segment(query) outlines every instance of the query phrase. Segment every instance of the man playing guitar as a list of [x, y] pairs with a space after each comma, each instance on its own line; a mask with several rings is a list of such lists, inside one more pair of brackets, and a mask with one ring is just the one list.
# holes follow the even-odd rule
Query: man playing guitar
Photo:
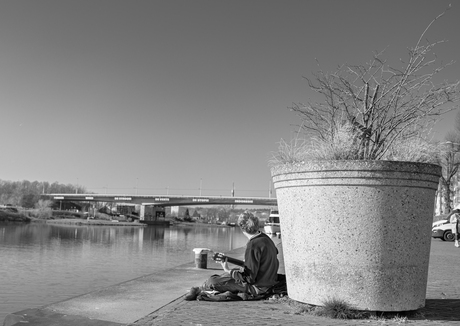
[[[186, 296], [184, 300], [195, 300], [202, 291], [216, 291], [221, 293], [229, 291], [233, 293], [243, 293], [249, 295], [256, 296], [264, 293], [271, 287], [277, 283], [277, 275], [279, 264], [277, 257], [278, 251], [272, 240], [266, 234], [259, 232], [259, 219], [249, 212], [245, 212], [238, 217], [238, 224], [244, 235], [248, 238], [248, 242], [246, 246], [244, 262], [233, 259], [220, 254], [215, 255], [216, 260], [220, 260], [224, 273], [219, 275], [213, 275], [200, 287], [193, 287]], [[241, 266], [236, 268], [230, 268], [228, 263], [232, 263]]]

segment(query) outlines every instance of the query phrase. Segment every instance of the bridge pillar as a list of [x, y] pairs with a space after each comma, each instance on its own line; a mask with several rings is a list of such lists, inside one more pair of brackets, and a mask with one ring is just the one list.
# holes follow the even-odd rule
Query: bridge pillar
[[145, 205], [142, 205], [141, 203], [140, 208], [139, 217], [142, 222], [145, 218]]
[[171, 206], [171, 216], [179, 217], [179, 206]]

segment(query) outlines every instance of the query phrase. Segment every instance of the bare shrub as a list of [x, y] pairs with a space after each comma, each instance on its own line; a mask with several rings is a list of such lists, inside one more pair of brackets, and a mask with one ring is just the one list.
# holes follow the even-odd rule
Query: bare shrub
[[[396, 148], [405, 142], [411, 141], [413, 145], [422, 145], [421, 149], [414, 150], [409, 157], [402, 160], [426, 161], [427, 157], [424, 151], [425, 143], [418, 140], [425, 137], [426, 133], [443, 113], [453, 110], [457, 106], [445, 106], [460, 100], [460, 81], [436, 83], [438, 75], [445, 69], [452, 65], [454, 61], [439, 64], [434, 53], [435, 47], [444, 41], [422, 43], [428, 30], [434, 22], [443, 16], [445, 11], [430, 22], [419, 38], [415, 45], [409, 48], [407, 59], [396, 66], [391, 65], [383, 57], [384, 52], [375, 53], [372, 59], [364, 64], [355, 65], [347, 64], [341, 65], [335, 72], [325, 72], [320, 69], [313, 79], [306, 78], [310, 89], [324, 97], [324, 102], [295, 103], [290, 109], [300, 116], [302, 130], [308, 139], [316, 139], [313, 145], [318, 147], [314, 151], [322, 157], [332, 156], [336, 159], [382, 160], [398, 158], [403, 153]], [[301, 161], [301, 159], [292, 160], [291, 154], [300, 153], [304, 157], [304, 151], [295, 149], [283, 142], [279, 149], [285, 153], [277, 155], [279, 159], [286, 158], [285, 163]], [[352, 153], [344, 153], [348, 148]], [[298, 145], [305, 146], [301, 141]]]
[[48, 219], [52, 218], [52, 208], [51, 210], [52, 201], [50, 200], [44, 200], [40, 199], [35, 205], [35, 210], [34, 208], [33, 213], [37, 219]]

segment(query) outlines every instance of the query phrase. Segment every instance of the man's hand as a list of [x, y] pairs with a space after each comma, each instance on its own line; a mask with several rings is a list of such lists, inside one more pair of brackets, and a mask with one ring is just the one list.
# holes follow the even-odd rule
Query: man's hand
[[225, 272], [230, 273], [231, 270], [228, 265], [227, 258], [224, 259], [226, 260], [220, 261], [222, 267]]

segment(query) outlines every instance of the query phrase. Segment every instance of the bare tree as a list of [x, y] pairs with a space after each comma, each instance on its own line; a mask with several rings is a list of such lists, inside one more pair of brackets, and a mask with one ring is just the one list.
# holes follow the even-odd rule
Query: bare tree
[[442, 175], [440, 179], [442, 202], [442, 213], [449, 213], [452, 209], [452, 191], [455, 190], [454, 184], [455, 178], [459, 170], [460, 162], [460, 111], [456, 117], [454, 128], [454, 130], [449, 132], [445, 137], [445, 142], [441, 144], [440, 148], [439, 163], [442, 167]]
[[362, 65], [342, 65], [335, 72], [327, 73], [321, 70], [314, 75], [314, 79], [305, 78], [308, 82], [310, 89], [322, 95], [325, 103], [295, 103], [290, 109], [299, 114], [302, 120], [301, 130], [307, 135], [325, 142], [333, 142], [338, 130], [345, 125], [351, 126], [354, 136], [354, 142], [358, 147], [355, 159], [372, 160], [382, 159], [386, 153], [396, 141], [406, 140], [420, 137], [433, 122], [442, 114], [455, 108], [445, 106], [446, 103], [454, 103], [460, 99], [459, 82], [435, 84], [435, 76], [454, 62], [438, 65], [436, 56], [432, 52], [435, 46], [442, 42], [427, 42], [423, 46], [422, 41], [431, 25], [445, 14], [445, 11], [432, 21], [423, 32], [414, 47], [409, 49], [407, 63], [401, 60], [402, 68], [391, 67], [382, 57], [384, 52], [376, 53], [371, 61]]

